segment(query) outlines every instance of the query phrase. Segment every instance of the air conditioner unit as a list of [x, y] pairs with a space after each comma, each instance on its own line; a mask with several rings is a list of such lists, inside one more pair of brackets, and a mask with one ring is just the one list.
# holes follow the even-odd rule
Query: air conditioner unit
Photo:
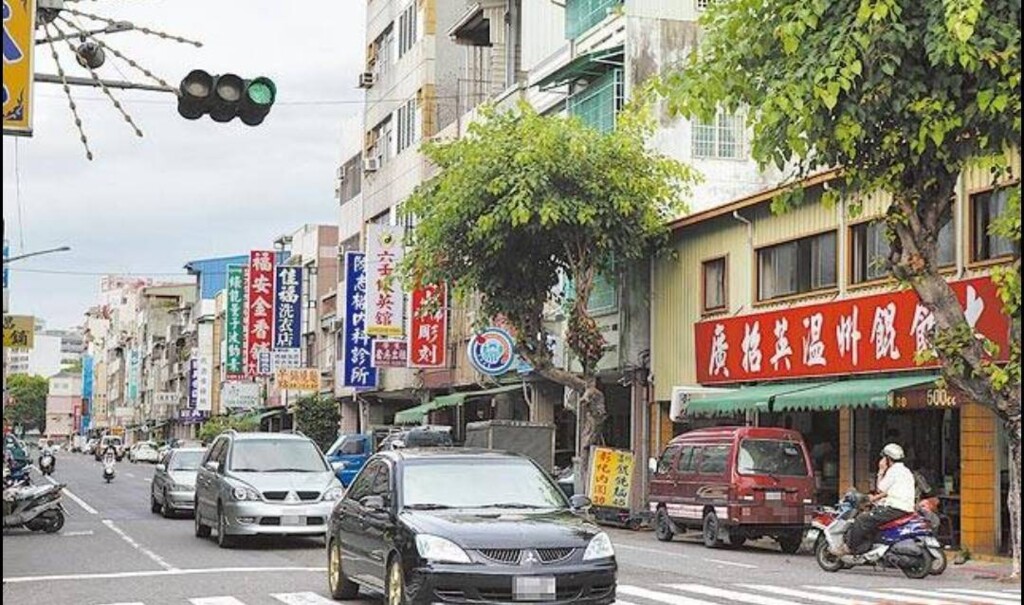
[[359, 75], [359, 88], [371, 88], [375, 84], [376, 80], [376, 74], [372, 72], [364, 72]]
[[368, 158], [364, 160], [364, 172], [377, 172], [380, 168], [380, 158]]

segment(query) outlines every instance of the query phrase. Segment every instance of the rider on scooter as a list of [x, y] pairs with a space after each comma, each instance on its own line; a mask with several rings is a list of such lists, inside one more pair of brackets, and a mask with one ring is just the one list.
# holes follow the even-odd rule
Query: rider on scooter
[[904, 464], [905, 455], [902, 446], [891, 442], [882, 449], [877, 479], [877, 492], [869, 497], [874, 506], [872, 510], [857, 517], [845, 535], [843, 544], [834, 549], [834, 555], [839, 556], [859, 553], [869, 542], [879, 526], [914, 512], [916, 501], [916, 484], [914, 475]]

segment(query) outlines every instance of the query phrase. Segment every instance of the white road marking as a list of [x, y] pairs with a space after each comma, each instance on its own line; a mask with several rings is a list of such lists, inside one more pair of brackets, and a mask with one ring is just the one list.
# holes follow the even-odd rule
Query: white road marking
[[668, 587], [681, 592], [688, 592], [710, 597], [715, 597], [737, 602], [748, 603], [755, 605], [793, 605], [792, 601], [776, 599], [775, 598], [740, 592], [696, 584], [673, 584]]
[[617, 594], [622, 594], [633, 597], [656, 601], [670, 605], [715, 605], [714, 603], [673, 594], [650, 590], [630, 585], [621, 585], [617, 587]]
[[89, 536], [94, 535], [94, 531], [90, 530], [86, 530], [84, 531], [62, 532], [59, 535], [63, 537], [68, 537]]
[[197, 598], [189, 599], [189, 602], [195, 605], [245, 605], [243, 602], [233, 597], [227, 596], [220, 597]]
[[[1008, 595], [1000, 595], [1001, 598], [988, 598], [976, 595], [966, 594], [956, 594], [950, 589], [942, 589], [938, 593], [914, 589], [896, 588], [892, 591], [908, 594], [959, 601], [965, 601], [971, 605], [1019, 605], [1019, 601], [1008, 600]], [[956, 592], [968, 592], [958, 590]]]
[[276, 600], [287, 605], [335, 605], [335, 601], [331, 600], [312, 592], [302, 592], [299, 593], [272, 594], [271, 597]]
[[81, 574], [26, 576], [21, 577], [3, 578], [3, 582], [12, 584], [41, 582], [102, 580], [115, 579], [130, 579], [144, 577], [158, 577], [209, 574], [254, 573], [286, 573], [305, 572], [326, 573], [326, 567], [230, 567], [228, 568], [212, 568], [159, 570]]
[[[83, 500], [70, 491], [66, 486], [62, 491], [68, 497], [89, 514], [97, 515], [98, 511], [92, 507]], [[56, 485], [59, 483], [50, 476], [45, 477], [52, 485]]]
[[856, 597], [875, 599], [885, 603], [899, 602], [904, 603], [911, 603], [923, 605], [947, 605], [943, 601], [935, 599], [920, 597], [913, 597], [890, 593], [879, 592], [830, 586], [804, 586], [808, 588]]
[[722, 565], [731, 566], [747, 569], [758, 569], [758, 565], [747, 564], [730, 561], [726, 560], [714, 559], [705, 559], [706, 561]]
[[941, 592], [946, 593], [959, 593], [967, 595], [976, 596], [998, 598], [1004, 598], [1007, 596], [999, 592], [991, 591], [986, 591], [967, 589], [940, 589]]
[[620, 600], [616, 600], [613, 605], [637, 605], [633, 603], [632, 602]]
[[805, 591], [769, 585], [759, 584], [740, 584], [741, 587], [778, 595], [792, 597], [834, 605], [853, 605], [857, 601], [834, 596], [817, 594]]
[[118, 603], [106, 604], [109, 605], [145, 605], [145, 603], [139, 602], [134, 602], [126, 603], [128, 602], [124, 603]]
[[109, 528], [131, 546], [149, 558], [154, 562], [168, 571], [174, 571], [177, 569], [155, 553], [139, 544], [121, 529], [111, 520], [105, 519], [102, 523]]
[[656, 554], [661, 557], [690, 558], [686, 555], [674, 552], [667, 552], [657, 549], [640, 547], [622, 544], [615, 544], [615, 550], [628, 550], [652, 554]]

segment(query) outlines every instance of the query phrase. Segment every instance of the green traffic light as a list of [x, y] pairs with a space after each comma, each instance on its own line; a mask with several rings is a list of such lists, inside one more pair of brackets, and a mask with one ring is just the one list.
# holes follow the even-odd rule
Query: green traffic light
[[246, 91], [247, 96], [251, 102], [257, 105], [264, 106], [270, 105], [274, 102], [276, 94], [276, 88], [272, 81], [264, 77], [260, 77], [252, 80]]

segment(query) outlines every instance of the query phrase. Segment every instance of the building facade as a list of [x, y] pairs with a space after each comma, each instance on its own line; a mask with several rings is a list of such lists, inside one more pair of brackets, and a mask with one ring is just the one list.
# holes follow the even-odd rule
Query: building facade
[[46, 420], [43, 434], [52, 439], [62, 440], [71, 438], [78, 430], [80, 418], [83, 412], [82, 403], [82, 382], [81, 375], [76, 373], [58, 373], [50, 378], [46, 402]]

